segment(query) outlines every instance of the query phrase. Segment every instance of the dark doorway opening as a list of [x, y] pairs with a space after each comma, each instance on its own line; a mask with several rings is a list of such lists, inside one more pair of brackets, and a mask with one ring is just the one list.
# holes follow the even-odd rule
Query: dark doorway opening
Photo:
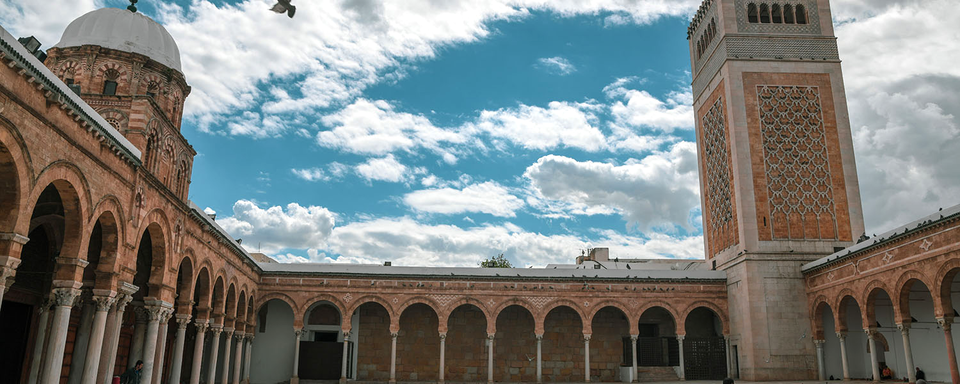
[[17, 383], [21, 381], [22, 369], [26, 355], [27, 346], [32, 320], [33, 306], [23, 303], [4, 301], [0, 313], [0, 334], [0, 345], [4, 346], [0, 350], [0, 372], [3, 372], [3, 377], [0, 382], [9, 383]]

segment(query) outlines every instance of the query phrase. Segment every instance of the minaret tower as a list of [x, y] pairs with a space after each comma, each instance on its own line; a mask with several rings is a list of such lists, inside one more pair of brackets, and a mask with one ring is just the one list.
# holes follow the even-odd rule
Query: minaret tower
[[714, 268], [727, 271], [731, 338], [739, 376], [748, 380], [816, 379], [815, 345], [811, 342], [808, 309], [796, 303], [806, 303], [800, 265], [849, 246], [863, 233], [862, 210], [840, 63], [828, 0], [705, 0], [688, 28], [693, 84], [706, 257]]

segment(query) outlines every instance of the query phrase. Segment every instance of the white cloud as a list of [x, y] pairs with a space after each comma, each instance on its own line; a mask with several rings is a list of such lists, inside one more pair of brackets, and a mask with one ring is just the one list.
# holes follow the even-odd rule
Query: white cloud
[[44, 50], [56, 44], [60, 39], [69, 22], [90, 11], [104, 6], [104, 0], [65, 0], [52, 2], [48, 1], [31, 1], [0, 1], [0, 24], [17, 37], [35, 36], [42, 44]]
[[578, 69], [568, 60], [559, 56], [544, 58], [537, 59], [537, 66], [545, 70], [550, 73], [562, 76], [568, 75], [576, 71]]
[[296, 203], [290, 203], [286, 207], [272, 206], [265, 209], [258, 206], [255, 202], [248, 200], [238, 200], [233, 206], [233, 215], [219, 219], [217, 223], [234, 236], [243, 239], [243, 245], [249, 252], [261, 249], [264, 253], [273, 254], [285, 248], [319, 248], [332, 231], [336, 221], [336, 214], [322, 207], [316, 206], [304, 207]]
[[468, 186], [462, 189], [444, 188], [414, 191], [405, 195], [403, 199], [404, 203], [419, 211], [431, 213], [454, 214], [473, 212], [485, 213], [500, 217], [515, 217], [515, 211], [523, 207], [524, 202], [512, 194], [504, 187], [498, 183], [489, 181]]
[[411, 176], [408, 172], [408, 167], [402, 164], [391, 154], [383, 158], [371, 158], [355, 167], [357, 173], [362, 177], [368, 181], [404, 182], [408, 181]]
[[291, 169], [292, 173], [296, 176], [306, 181], [325, 181], [331, 178], [325, 174], [323, 170], [319, 168], [313, 167], [314, 168], [296, 169]]
[[621, 96], [625, 101], [615, 101], [610, 108], [615, 124], [642, 129], [647, 128], [671, 134], [675, 129], [693, 129], [694, 119], [692, 104], [692, 92], [688, 89], [669, 93], [665, 102], [642, 90], [629, 89], [616, 85], [622, 81], [618, 81], [604, 88], [604, 92], [610, 97]]
[[205, 211], [203, 212], [209, 216], [213, 216], [216, 215], [216, 211], [214, 210], [210, 207], [206, 207], [203, 211]]
[[312, 261], [305, 257], [288, 253], [283, 254], [278, 254], [270, 256], [275, 260], [280, 263], [309, 263]]
[[620, 213], [627, 222], [646, 228], [677, 225], [690, 229], [689, 211], [699, 205], [696, 148], [693, 142], [682, 142], [672, 145], [669, 151], [655, 153], [638, 160], [631, 160], [622, 165], [589, 161], [582, 162], [567, 157], [552, 155], [542, 157], [527, 169], [524, 175], [530, 182], [531, 196], [527, 202], [554, 216], [607, 214]]
[[547, 108], [535, 106], [521, 105], [517, 108], [507, 108], [494, 111], [482, 111], [476, 123], [470, 123], [467, 130], [488, 135], [495, 140], [505, 140], [513, 144], [527, 149], [548, 150], [560, 147], [575, 148], [592, 152], [606, 148], [606, 141], [603, 133], [595, 126], [598, 120], [594, 113], [603, 107], [592, 103], [576, 103], [555, 101], [548, 104]]

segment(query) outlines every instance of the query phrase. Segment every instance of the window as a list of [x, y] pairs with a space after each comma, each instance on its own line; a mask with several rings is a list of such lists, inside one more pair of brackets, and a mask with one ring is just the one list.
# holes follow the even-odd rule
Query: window
[[780, 24], [783, 22], [782, 17], [781, 9], [779, 4], [773, 4], [771, 9], [772, 17], [772, 22], [776, 24]]
[[759, 8], [759, 13], [760, 23], [770, 23], [770, 17], [769, 8], [767, 4], [761, 4]]
[[799, 24], [807, 24], [807, 19], [806, 15], [805, 8], [802, 4], [800, 4], [796, 6], [795, 14], [796, 18], [796, 23]]
[[748, 6], [747, 10], [748, 20], [749, 23], [758, 23], [759, 21], [758, 16], [758, 12], [756, 4], [752, 3], [751, 2]]
[[783, 10], [784, 16], [784, 23], [789, 24], [795, 24], [793, 9], [791, 5], [787, 4], [788, 5], [785, 5]]
[[114, 95], [116, 94], [117, 86], [117, 82], [112, 80], [105, 80], [104, 83], [103, 94], [106, 95]]
[[152, 98], [156, 98], [157, 91], [159, 88], [159, 84], [155, 81], [150, 81], [147, 87], [146, 95]]

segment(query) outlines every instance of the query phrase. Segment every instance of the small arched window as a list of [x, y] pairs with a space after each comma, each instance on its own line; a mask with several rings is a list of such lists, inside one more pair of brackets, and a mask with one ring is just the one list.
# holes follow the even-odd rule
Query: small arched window
[[760, 5], [759, 9], [759, 13], [760, 23], [770, 23], [770, 14], [768, 5], [764, 3]]
[[757, 7], [755, 3], [750, 3], [747, 8], [747, 12], [748, 20], [749, 23], [757, 23], [759, 22], [758, 15], [758, 11]]
[[790, 4], [786, 4], [783, 9], [784, 17], [784, 23], [789, 24], [795, 24], [793, 8]]
[[120, 75], [116, 69], [111, 68], [104, 72], [104, 78], [103, 95], [115, 95], [117, 90], [117, 81]]
[[772, 23], [779, 24], [783, 23], [781, 8], [779, 4], [773, 4], [771, 8]]
[[151, 97], [152, 98], [156, 98], [157, 93], [159, 89], [159, 83], [155, 81], [150, 81], [148, 84], [146, 92], [147, 96]]
[[807, 20], [805, 8], [802, 4], [798, 4], [796, 7], [795, 11], [796, 21], [797, 24], [807, 24]]
[[714, 36], [715, 37], [717, 30], [715, 21], [713, 22], [711, 22], [710, 31], [711, 29], [711, 40]]

